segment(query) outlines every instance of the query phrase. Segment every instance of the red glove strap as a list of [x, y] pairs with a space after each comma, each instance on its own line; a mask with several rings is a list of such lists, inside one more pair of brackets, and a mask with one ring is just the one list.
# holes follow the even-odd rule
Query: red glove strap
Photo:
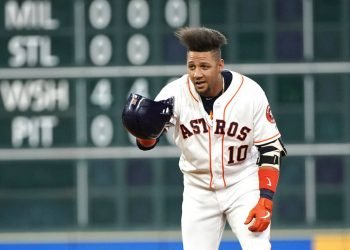
[[260, 167], [258, 172], [259, 178], [259, 189], [266, 189], [276, 192], [279, 176], [279, 172], [277, 169], [269, 167]]
[[137, 140], [141, 145], [145, 147], [149, 147], [153, 146], [156, 142], [156, 139], [143, 139], [137, 138]]

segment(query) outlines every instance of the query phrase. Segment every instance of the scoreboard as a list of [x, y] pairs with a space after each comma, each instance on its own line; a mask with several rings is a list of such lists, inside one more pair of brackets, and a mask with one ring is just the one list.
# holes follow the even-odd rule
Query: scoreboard
[[[163, 85], [173, 77], [181, 75], [186, 70], [183, 66], [185, 52], [174, 36], [174, 30], [191, 22], [189, 15], [189, 2], [182, 0], [129, 0], [8, 0], [1, 1], [0, 26], [0, 112], [1, 118], [0, 149], [41, 149], [56, 148], [128, 146], [134, 143], [134, 138], [128, 136], [121, 124], [121, 111], [126, 98], [131, 91], [153, 98]], [[157, 65], [179, 65], [172, 68], [162, 68]]]
[[[127, 97], [132, 92], [153, 98], [168, 81], [185, 73], [185, 50], [179, 43], [173, 32], [180, 27], [197, 24], [198, 1], [188, 0], [0, 0], [0, 201], [3, 205], [0, 209], [0, 229], [40, 228], [79, 227], [99, 225], [125, 227], [134, 224], [150, 225], [154, 219], [159, 226], [167, 215], [162, 212], [165, 205], [172, 207], [175, 214], [179, 211], [174, 204], [180, 204], [181, 192], [177, 192], [161, 199], [158, 192], [163, 188], [159, 175], [171, 176], [177, 189], [181, 187], [181, 179], [177, 164], [178, 152], [172, 144], [171, 134], [161, 139], [159, 148], [153, 152], [146, 154], [135, 147], [135, 138], [126, 132], [121, 123], [121, 113]], [[166, 162], [174, 167], [156, 171], [164, 161], [164, 157], [176, 158]], [[146, 220], [137, 208], [141, 202], [150, 215]], [[28, 217], [23, 208], [32, 213]]]

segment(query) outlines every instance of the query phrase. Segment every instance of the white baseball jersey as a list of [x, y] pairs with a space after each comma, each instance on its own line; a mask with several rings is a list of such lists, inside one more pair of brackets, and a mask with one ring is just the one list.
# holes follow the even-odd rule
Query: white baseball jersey
[[230, 71], [233, 77], [229, 88], [214, 102], [212, 118], [205, 110], [201, 100], [187, 74], [165, 86], [155, 99], [162, 100], [174, 96], [175, 98], [173, 118], [170, 122], [175, 126], [174, 141], [181, 151], [179, 166], [184, 175], [185, 181], [204, 188], [219, 189], [233, 185], [248, 176], [259, 170], [256, 164], [258, 152], [254, 145], [264, 144], [279, 138], [280, 134], [273, 118], [266, 95], [259, 85], [251, 79], [236, 72]]

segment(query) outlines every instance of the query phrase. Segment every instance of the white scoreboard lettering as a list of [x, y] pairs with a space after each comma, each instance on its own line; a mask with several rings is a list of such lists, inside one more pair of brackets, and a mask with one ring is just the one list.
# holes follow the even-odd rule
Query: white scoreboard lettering
[[69, 85], [67, 80], [51, 80], [37, 79], [35, 80], [15, 80], [11, 81], [5, 80], [0, 80], [0, 90], [1, 98], [5, 111], [11, 112], [16, 110], [21, 111], [33, 111], [35, 112], [59, 110], [64, 111], [69, 107]]
[[12, 128], [12, 145], [15, 147], [21, 147], [26, 139], [27, 139], [30, 147], [35, 147], [42, 146], [47, 147], [52, 146], [53, 142], [53, 130], [58, 124], [58, 118], [54, 116], [40, 116], [32, 117], [16, 116], [12, 121], [11, 130]]
[[[53, 30], [59, 28], [59, 20], [52, 18], [52, 6], [50, 1], [25, 1], [20, 4], [18, 1], [7, 1], [5, 4], [5, 30]], [[9, 59], [9, 64], [11, 67], [32, 66], [57, 66], [59, 62], [59, 58], [51, 53], [51, 38], [45, 35], [44, 36], [32, 35], [16, 35], [11, 38], [8, 43], [8, 49], [11, 56]]]
[[13, 0], [11, 1], [7, 1], [5, 5], [5, 28], [9, 30], [14, 29], [18, 30], [25, 29], [38, 29], [53, 30], [59, 28], [59, 20], [52, 18], [52, 6], [50, 1], [24, 1], [21, 3]]
[[[70, 102], [70, 98], [69, 81], [65, 79], [12, 79], [14, 80], [0, 79], [0, 88], [1, 102], [4, 111], [10, 114], [13, 113], [10, 130], [11, 132], [11, 145], [16, 148], [25, 146], [34, 147], [51, 147], [54, 143], [54, 137], [55, 129], [60, 123], [60, 116], [59, 112], [64, 112], [69, 108]], [[4, 2], [4, 30], [13, 35], [8, 38], [7, 47], [8, 55], [8, 66], [16, 68], [25, 67], [52, 67], [59, 66], [60, 60], [59, 56], [53, 52], [52, 37], [46, 32], [51, 32], [60, 28], [61, 21], [54, 17], [54, 13], [52, 2], [47, 0], [43, 1], [38, 0], [34, 1], [17, 1], [12, 0]]]
[[47, 36], [14, 36], [9, 40], [8, 47], [9, 53], [12, 55], [9, 59], [9, 66], [13, 67], [30, 66], [42, 66], [46, 67], [57, 66], [59, 62], [59, 58], [55, 55], [52, 55], [51, 48], [51, 39]]

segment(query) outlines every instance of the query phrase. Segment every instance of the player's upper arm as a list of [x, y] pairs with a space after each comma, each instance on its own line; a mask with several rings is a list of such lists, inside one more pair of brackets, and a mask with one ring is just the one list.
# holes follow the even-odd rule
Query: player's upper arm
[[254, 144], [257, 145], [267, 143], [274, 140], [278, 139], [280, 137], [280, 133], [277, 126], [276, 121], [273, 116], [272, 111], [265, 93], [261, 87], [257, 84], [255, 84], [255, 88], [253, 90], [254, 97], [252, 101], [254, 106], [253, 120], [254, 128]]
[[167, 99], [171, 97], [174, 97], [174, 99], [173, 116], [169, 122], [170, 124], [175, 125], [176, 123], [176, 119], [178, 116], [180, 107], [179, 102], [180, 104], [181, 92], [181, 81], [183, 81], [183, 77], [180, 78], [165, 85], [158, 94], [155, 99], [155, 101], [158, 101]]

